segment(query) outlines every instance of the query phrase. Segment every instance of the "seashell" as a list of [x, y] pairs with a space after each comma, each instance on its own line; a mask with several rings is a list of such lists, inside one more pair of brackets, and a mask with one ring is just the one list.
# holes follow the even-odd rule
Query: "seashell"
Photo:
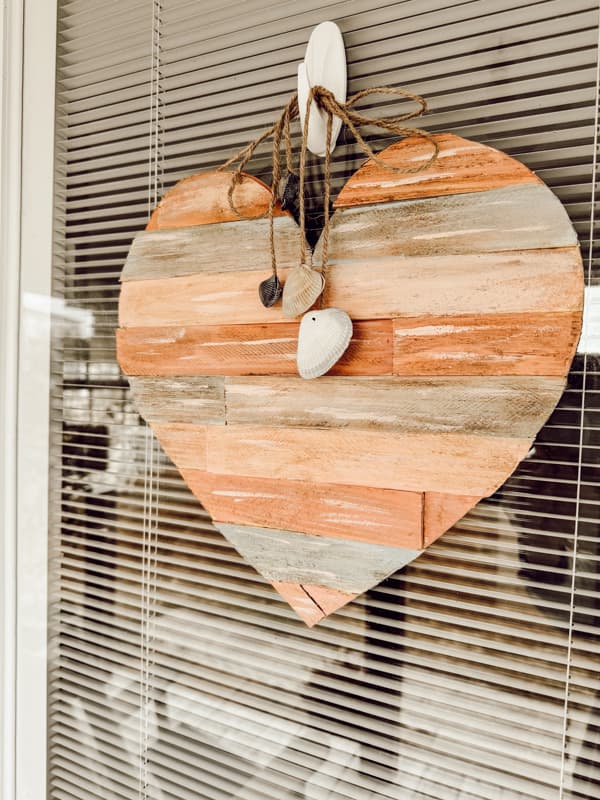
[[305, 314], [302, 319], [299, 331], [297, 353], [297, 364], [300, 377], [308, 379], [315, 378], [327, 373], [341, 357], [346, 350], [351, 340], [353, 329], [353, 324], [348, 314], [339, 308], [329, 308], [322, 310], [314, 310]]
[[285, 317], [294, 318], [308, 310], [314, 303], [322, 292], [324, 287], [324, 280], [322, 275], [306, 265], [301, 265], [291, 270], [286, 279], [283, 291], [283, 312]]
[[281, 200], [281, 206], [282, 210], [294, 209], [298, 198], [299, 184], [299, 177], [295, 174], [291, 172], [288, 172], [280, 194]]
[[282, 294], [283, 288], [281, 283], [276, 275], [273, 275], [262, 281], [259, 285], [258, 291], [261, 302], [266, 308], [273, 306], [278, 301]]

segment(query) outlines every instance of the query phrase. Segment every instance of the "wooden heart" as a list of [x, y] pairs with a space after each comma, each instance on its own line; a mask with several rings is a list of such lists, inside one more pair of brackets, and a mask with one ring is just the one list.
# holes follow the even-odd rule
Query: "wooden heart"
[[[295, 356], [299, 322], [286, 320], [280, 306], [268, 309], [261, 305], [256, 288], [269, 273], [268, 222], [265, 217], [271, 190], [248, 176], [236, 191], [237, 216], [227, 202], [230, 174], [210, 173], [185, 179], [167, 194], [133, 244], [122, 275], [118, 356], [140, 411], [187, 482], [225, 536], [267, 578], [308, 624], [313, 624], [415, 558], [482, 498], [494, 492], [514, 470], [560, 397], [580, 331], [583, 288], [581, 259], [575, 232], [562, 205], [535, 174], [505, 153], [450, 135], [438, 135], [438, 161], [422, 173], [399, 175], [368, 161], [348, 181], [336, 201], [331, 224], [326, 304], [346, 310], [355, 324], [350, 348], [326, 377], [305, 381], [296, 374]], [[297, 265], [299, 232], [293, 218], [276, 209], [275, 232], [281, 274]], [[428, 145], [414, 137], [388, 147], [379, 157], [396, 166], [414, 166], [428, 156]]]

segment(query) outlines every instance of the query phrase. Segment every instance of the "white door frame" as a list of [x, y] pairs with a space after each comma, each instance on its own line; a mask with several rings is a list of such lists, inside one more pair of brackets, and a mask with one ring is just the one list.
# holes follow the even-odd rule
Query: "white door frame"
[[0, 92], [0, 715], [0, 795], [3, 800], [42, 800], [46, 799], [47, 613], [48, 472], [50, 316], [50, 295], [52, 258], [56, 0], [3, 0], [0, 22], [0, 61], [3, 65]]

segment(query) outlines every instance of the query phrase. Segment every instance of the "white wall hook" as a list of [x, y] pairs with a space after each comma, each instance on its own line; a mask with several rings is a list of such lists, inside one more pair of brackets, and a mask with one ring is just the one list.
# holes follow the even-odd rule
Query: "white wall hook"
[[[347, 97], [347, 75], [345, 49], [341, 31], [335, 23], [327, 21], [318, 25], [311, 33], [303, 62], [298, 65], [298, 99], [301, 124], [303, 130], [307, 102], [311, 86], [322, 85], [331, 91], [340, 104], [345, 102]], [[307, 144], [308, 149], [315, 155], [324, 156], [326, 149], [327, 116], [314, 101], [310, 110]], [[334, 117], [332, 127], [332, 134], [330, 152], [334, 150], [341, 127], [341, 119]]]

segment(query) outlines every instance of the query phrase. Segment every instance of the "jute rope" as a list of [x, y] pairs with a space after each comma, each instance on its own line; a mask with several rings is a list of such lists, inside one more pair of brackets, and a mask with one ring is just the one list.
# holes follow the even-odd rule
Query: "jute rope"
[[[313, 86], [309, 93], [303, 127], [299, 166], [300, 264], [312, 267], [312, 257], [307, 254], [305, 196], [305, 181], [308, 131], [311, 108], [314, 101], [327, 115], [324, 191], [324, 223], [322, 237], [322, 260], [320, 271], [325, 280], [329, 247], [331, 146], [333, 117], [338, 117], [350, 130], [363, 154], [384, 169], [398, 174], [415, 174], [431, 166], [438, 156], [439, 147], [434, 137], [424, 130], [399, 124], [422, 115], [428, 110], [427, 101], [420, 96], [395, 87], [376, 87], [365, 89], [354, 94], [344, 103], [340, 103], [330, 91], [322, 86]], [[234, 195], [236, 187], [243, 179], [243, 170], [261, 143], [273, 136], [272, 158], [272, 194], [268, 209], [260, 218], [268, 214], [270, 254], [273, 275], [277, 277], [277, 271], [274, 232], [274, 211], [278, 201], [279, 184], [281, 180], [281, 140], [284, 139], [287, 171], [295, 175], [290, 129], [291, 123], [299, 114], [298, 97], [294, 94], [284, 108], [280, 116], [271, 126], [222, 165], [218, 170], [223, 170], [237, 162], [239, 167], [233, 172], [228, 197], [231, 210], [239, 216], [243, 216], [235, 206]], [[379, 158], [358, 130], [362, 126], [373, 126], [401, 137], [418, 136], [431, 143], [431, 156], [415, 167], [396, 167]], [[415, 102], [419, 106], [415, 110], [391, 117], [373, 118], [354, 110], [354, 105], [363, 98], [373, 94], [395, 95]]]

